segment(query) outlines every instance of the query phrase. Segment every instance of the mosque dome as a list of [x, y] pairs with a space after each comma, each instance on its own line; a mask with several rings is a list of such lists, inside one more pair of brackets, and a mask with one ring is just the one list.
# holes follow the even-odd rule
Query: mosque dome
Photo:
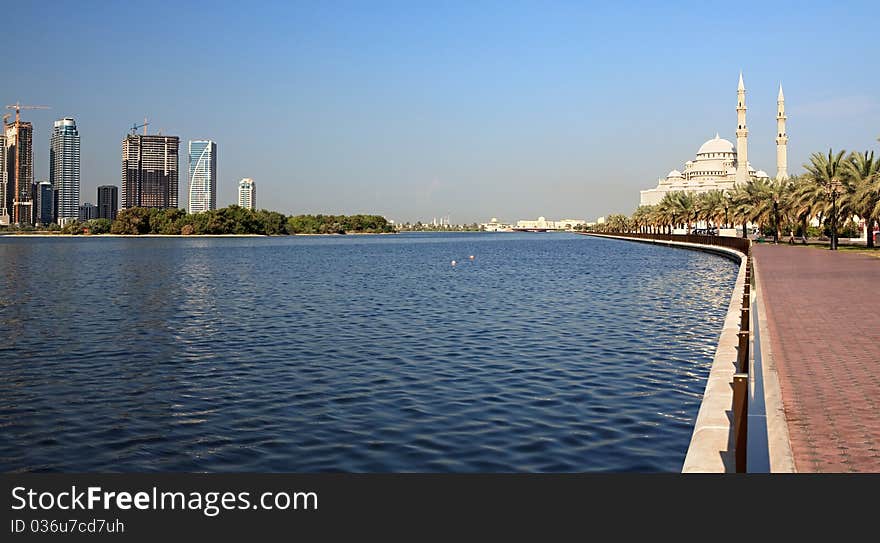
[[734, 146], [730, 141], [723, 139], [717, 134], [714, 138], [707, 141], [699, 148], [697, 155], [701, 155], [711, 153], [735, 153]]
[[682, 176], [681, 172], [675, 169], [674, 169], [667, 174], [667, 179], [672, 178], [681, 178]]
[[756, 177], [762, 179], [769, 179], [769, 175], [765, 172], [762, 170], [758, 170], [755, 174]]

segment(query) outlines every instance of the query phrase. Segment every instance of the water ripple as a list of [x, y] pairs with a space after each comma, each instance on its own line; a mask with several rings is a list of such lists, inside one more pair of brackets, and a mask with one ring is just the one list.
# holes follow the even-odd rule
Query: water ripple
[[0, 468], [4, 471], [344, 471], [365, 472], [674, 471], [681, 468], [736, 270], [727, 260], [695, 252], [568, 235], [417, 235], [251, 239], [0, 239], [0, 272], [5, 281], [0, 305]]

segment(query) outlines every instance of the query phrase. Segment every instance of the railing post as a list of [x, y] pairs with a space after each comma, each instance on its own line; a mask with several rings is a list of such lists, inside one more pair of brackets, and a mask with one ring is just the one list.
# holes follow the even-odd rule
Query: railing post
[[746, 306], [741, 309], [741, 321], [740, 325], [741, 331], [749, 331], [750, 311]]
[[737, 363], [736, 372], [748, 374], [749, 369], [749, 331], [740, 331], [738, 334], [738, 342]]
[[745, 473], [747, 470], [747, 432], [748, 410], [748, 375], [743, 373], [738, 373], [733, 376], [733, 406], [734, 432], [733, 436], [734, 440], [735, 466], [736, 473]]

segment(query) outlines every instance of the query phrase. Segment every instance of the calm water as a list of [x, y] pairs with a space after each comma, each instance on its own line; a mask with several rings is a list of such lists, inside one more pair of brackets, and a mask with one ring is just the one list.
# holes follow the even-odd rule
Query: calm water
[[675, 471], [681, 468], [734, 279], [735, 265], [725, 259], [694, 252], [564, 234], [407, 234], [392, 236], [204, 239], [0, 239], [0, 470], [127, 471], [166, 470], [205, 471]]

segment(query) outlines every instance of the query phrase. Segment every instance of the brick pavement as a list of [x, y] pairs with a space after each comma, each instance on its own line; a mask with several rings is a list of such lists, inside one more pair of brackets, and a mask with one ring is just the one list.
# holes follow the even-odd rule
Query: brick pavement
[[753, 247], [753, 255], [758, 266], [757, 284], [764, 296], [772, 351], [776, 364], [797, 472], [880, 472], [880, 259], [864, 255], [809, 248], [758, 244]]

